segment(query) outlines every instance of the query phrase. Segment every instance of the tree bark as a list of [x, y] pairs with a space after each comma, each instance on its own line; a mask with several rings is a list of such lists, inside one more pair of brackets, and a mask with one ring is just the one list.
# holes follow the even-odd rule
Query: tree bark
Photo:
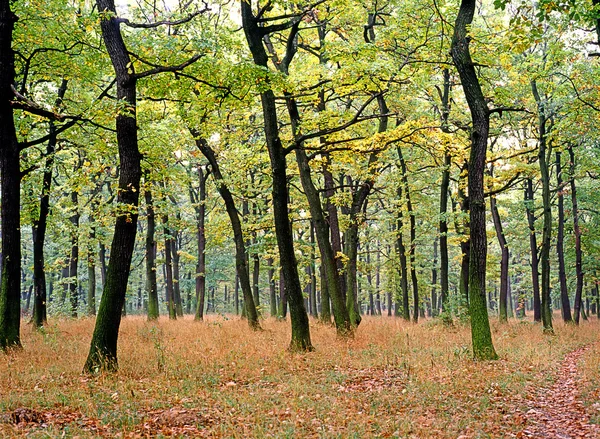
[[[206, 232], [205, 228], [206, 212], [206, 182], [210, 172], [198, 166], [197, 170], [199, 183], [197, 203], [195, 208], [196, 212], [197, 230], [196, 229], [198, 259], [196, 267], [196, 296], [197, 302], [195, 314], [195, 320], [199, 321], [203, 320], [206, 290]], [[193, 192], [190, 192], [191, 198], [193, 197]]]
[[0, 350], [5, 350], [10, 347], [20, 347], [20, 283], [21, 263], [20, 220], [20, 157], [13, 116], [13, 109], [11, 105], [13, 94], [11, 87], [15, 81], [14, 54], [12, 47], [12, 38], [14, 25], [18, 18], [10, 9], [11, 0], [0, 0], [0, 189], [1, 195], [0, 206], [1, 227], [0, 225], [2, 263], [1, 268], [0, 295]]
[[71, 193], [71, 200], [73, 204], [74, 214], [69, 218], [73, 228], [71, 232], [71, 253], [69, 263], [69, 282], [68, 287], [70, 296], [71, 310], [71, 317], [78, 317], [79, 297], [77, 289], [78, 285], [78, 273], [79, 251], [78, 238], [80, 217], [78, 203], [78, 194], [76, 190]]
[[117, 343], [121, 317], [121, 311], [125, 302], [125, 297], [137, 227], [139, 193], [141, 173], [140, 156], [138, 145], [136, 115], [136, 81], [131, 60], [121, 34], [113, 0], [96, 0], [97, 11], [106, 11], [110, 13], [102, 16], [100, 22], [104, 42], [112, 62], [116, 76], [117, 92], [117, 99], [125, 105], [116, 118], [117, 141], [119, 150], [120, 172], [117, 199], [119, 210], [117, 216], [104, 288], [89, 353], [83, 369], [88, 372], [117, 369]]
[[236, 263], [236, 271], [242, 291], [249, 326], [253, 329], [260, 329], [257, 311], [250, 282], [248, 262], [246, 256], [247, 253], [240, 219], [232, 194], [224, 181], [215, 153], [205, 139], [199, 136], [198, 132], [192, 129], [191, 131], [195, 138], [196, 145], [208, 161], [211, 167], [213, 178], [217, 186], [217, 189], [225, 204], [226, 210], [232, 227], [236, 253], [235, 257]]
[[549, 170], [548, 163], [552, 147], [547, 145], [547, 140], [546, 127], [547, 121], [545, 104], [542, 100], [535, 81], [531, 81], [532, 92], [538, 107], [538, 157], [540, 169], [542, 185], [543, 213], [543, 224], [542, 243], [540, 255], [541, 271], [541, 315], [544, 332], [553, 333], [552, 316], [552, 305], [550, 291], [550, 257], [551, 235], [552, 220]]
[[[290, 309], [292, 332], [290, 351], [309, 351], [313, 349], [311, 342], [308, 317], [305, 309], [294, 248], [291, 224], [288, 214], [288, 188], [285, 151], [280, 138], [277, 113], [274, 92], [269, 88], [260, 92], [263, 112], [264, 131], [271, 164], [273, 213], [281, 265], [285, 286], [285, 293]], [[256, 18], [253, 14], [250, 2], [242, 0], [241, 5], [242, 24], [249, 47], [256, 65], [266, 68], [268, 59], [263, 43], [264, 32], [259, 26]]]
[[524, 195], [529, 232], [530, 252], [530, 261], [532, 278], [533, 298], [534, 321], [541, 322], [541, 306], [540, 295], [539, 272], [539, 264], [537, 243], [535, 227], [534, 202], [533, 182], [531, 178], [527, 178], [526, 182]]
[[557, 223], [557, 239], [556, 243], [559, 271], [559, 279], [562, 317], [564, 322], [568, 323], [573, 321], [569, 299], [566, 275], [564, 252], [564, 201], [562, 173], [561, 152], [557, 151], [555, 155], [556, 160], [555, 164], [556, 168], [557, 186], [557, 205], [558, 214]]
[[[448, 196], [450, 180], [451, 155], [446, 148], [444, 151], [444, 167], [442, 171], [442, 178], [440, 188], [440, 219], [439, 223], [440, 245], [440, 293], [441, 309], [442, 313], [446, 311], [448, 307], [447, 303], [449, 294], [449, 261], [448, 238], [448, 222], [447, 218], [448, 202]], [[441, 97], [441, 114], [442, 132], [449, 133], [448, 119], [450, 112], [450, 74], [447, 68], [443, 70], [444, 79], [443, 90]], [[437, 315], [437, 310], [432, 314]]]
[[502, 224], [498, 210], [495, 196], [490, 196], [490, 209], [494, 225], [499, 246], [501, 250], [501, 265], [500, 280], [499, 303], [499, 318], [500, 322], [507, 322], [507, 317], [508, 282], [509, 250], [504, 233]]
[[576, 290], [574, 302], [574, 323], [579, 324], [584, 277], [582, 266], [581, 230], [579, 224], [579, 212], [577, 196], [577, 190], [575, 180], [575, 172], [576, 166], [575, 161], [575, 157], [572, 145], [568, 145], [568, 150], [570, 161], [570, 182], [572, 206], [573, 224], [573, 229], [575, 240], [575, 248], [576, 262], [575, 266], [576, 270]]
[[151, 185], [149, 181], [145, 190], [145, 199], [147, 218], [147, 227], [145, 241], [146, 277], [146, 286], [148, 298], [148, 304], [147, 317], [149, 321], [155, 320], [159, 318], [159, 304], [156, 273], [156, 265], [155, 218], [155, 214], [153, 202]]
[[498, 359], [493, 346], [486, 301], [486, 269], [487, 245], [484, 188], [484, 177], [490, 114], [470, 54], [469, 44], [470, 40], [467, 29], [472, 23], [476, 4], [476, 0], [462, 0], [456, 20], [451, 48], [451, 55], [460, 77], [465, 96], [471, 113], [472, 125], [468, 180], [468, 190], [470, 213], [470, 230], [469, 307], [474, 358], [484, 360]]

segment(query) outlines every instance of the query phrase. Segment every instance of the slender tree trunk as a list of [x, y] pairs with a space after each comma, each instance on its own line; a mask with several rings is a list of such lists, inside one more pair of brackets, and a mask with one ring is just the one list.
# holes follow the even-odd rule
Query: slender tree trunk
[[125, 297], [137, 227], [137, 209], [139, 196], [141, 169], [137, 138], [136, 107], [136, 78], [133, 71], [133, 66], [121, 35], [113, 0], [96, 0], [97, 11], [106, 11], [111, 13], [102, 15], [100, 22], [104, 41], [115, 71], [117, 87], [117, 99], [123, 103], [123, 108], [116, 117], [116, 126], [120, 165], [120, 172], [117, 202], [122, 207], [117, 217], [105, 283], [89, 353], [84, 368], [88, 372], [95, 372], [102, 369], [117, 370], [117, 343], [121, 317], [121, 310], [125, 302]]
[[556, 160], [557, 192], [558, 209], [557, 228], [557, 239], [556, 243], [559, 271], [559, 279], [562, 317], [564, 322], [568, 323], [573, 321], [569, 299], [564, 256], [564, 200], [562, 174], [561, 151], [555, 153]]
[[331, 324], [331, 312], [330, 303], [329, 290], [327, 286], [327, 278], [325, 274], [323, 265], [320, 266], [321, 280], [321, 309], [320, 320], [324, 323]]
[[267, 259], [268, 272], [269, 286], [270, 310], [270, 314], [273, 318], [277, 316], [276, 289], [274, 276], [275, 272], [273, 264], [274, 262], [272, 257]]
[[577, 190], [575, 180], [575, 157], [572, 145], [569, 145], [568, 150], [570, 161], [570, 182], [572, 206], [573, 224], [573, 229], [575, 240], [575, 248], [576, 262], [575, 266], [576, 270], [576, 290], [574, 302], [574, 322], [579, 325], [579, 316], [581, 308], [581, 304], [583, 287], [584, 275], [582, 267], [581, 230], [579, 226], [579, 212], [577, 198]]
[[495, 228], [498, 243], [501, 250], [501, 266], [500, 281], [499, 304], [499, 318], [500, 322], [507, 322], [507, 316], [508, 284], [509, 252], [508, 247], [504, 233], [502, 224], [498, 210], [495, 196], [490, 196], [490, 209]]
[[[316, 262], [316, 255], [314, 250], [315, 240], [315, 228], [314, 223], [315, 222], [311, 221], [310, 228], [311, 252], [311, 258], [309, 267], [310, 271], [310, 281], [311, 285], [310, 298], [310, 313], [314, 318], [318, 317], [317, 306], [317, 299], [316, 301], [317, 293]], [[328, 234], [328, 231], [325, 232]]]
[[248, 264], [246, 256], [247, 255], [241, 223], [238, 211], [235, 206], [233, 196], [226, 185], [214, 152], [205, 139], [200, 137], [198, 132], [192, 129], [191, 131], [195, 138], [196, 145], [209, 162], [212, 170], [213, 177], [217, 186], [218, 191], [225, 204], [226, 209], [233, 231], [236, 250], [235, 258], [236, 264], [236, 271], [242, 291], [244, 302], [244, 307], [248, 321], [249, 326], [253, 329], [260, 329], [260, 325], [258, 319], [258, 314], [254, 300], [250, 281]]
[[[449, 278], [448, 224], [447, 216], [448, 204], [448, 197], [450, 178], [451, 156], [447, 149], [444, 150], [444, 167], [442, 173], [442, 179], [440, 189], [440, 219], [439, 223], [440, 245], [440, 291], [441, 311], [445, 312], [448, 306]], [[450, 112], [450, 91], [451, 87], [450, 80], [450, 74], [448, 69], [443, 69], [444, 83], [443, 92], [441, 96], [442, 107], [441, 111], [442, 131], [446, 133], [450, 131], [448, 124], [448, 120]], [[437, 315], [437, 306], [434, 314]]]
[[71, 238], [71, 252], [69, 264], [69, 283], [68, 287], [70, 295], [71, 311], [71, 316], [75, 318], [78, 316], [79, 296], [77, 291], [78, 281], [79, 244], [78, 246], [79, 225], [80, 217], [78, 203], [78, 193], [74, 190], [71, 194], [71, 200], [73, 204], [74, 212], [70, 218], [73, 228]]
[[480, 86], [470, 53], [469, 46], [470, 38], [466, 29], [472, 24], [476, 4], [476, 0], [462, 0], [456, 20], [451, 48], [451, 54], [460, 77], [465, 96], [471, 113], [472, 125], [468, 180], [468, 187], [470, 214], [470, 254], [469, 277], [469, 307], [474, 358], [484, 360], [496, 359], [497, 355], [493, 346], [485, 297], [487, 246], [484, 188], [484, 180], [490, 112]]
[[[408, 273], [406, 253], [403, 237], [404, 219], [403, 206], [400, 206], [397, 214], [396, 249], [399, 258], [400, 266], [400, 280], [402, 299], [402, 317], [406, 320], [410, 320], [409, 296], [408, 289]], [[397, 189], [398, 200], [403, 200], [403, 189], [401, 185]]]
[[176, 319], [177, 317], [176, 307], [174, 293], [173, 266], [172, 257], [172, 245], [171, 243], [172, 239], [170, 230], [168, 224], [168, 219], [167, 214], [163, 214], [162, 218], [164, 239], [165, 268], [166, 292], [166, 301], [169, 317], [171, 319]]
[[533, 301], [534, 321], [539, 322], [541, 321], [541, 306], [540, 295], [539, 272], [539, 267], [538, 252], [535, 226], [534, 203], [533, 183], [531, 178], [526, 179], [525, 192], [525, 201], [529, 231], [530, 251], [530, 261], [532, 277], [533, 297]]
[[[34, 284], [34, 300], [33, 323], [36, 328], [41, 328], [47, 321], [47, 305], [46, 288], [44, 246], [47, 223], [47, 219], [50, 212], [50, 194], [52, 182], [54, 159], [54, 155], [57, 139], [56, 128], [54, 122], [50, 120], [49, 125], [49, 137], [46, 149], [46, 156], [42, 181], [42, 189], [40, 199], [40, 209], [38, 219], [33, 222], [32, 230], [33, 242]], [[58, 108], [61, 107], [67, 88], [68, 81], [63, 79], [57, 93], [57, 98], [54, 105]]]
[[[91, 316], [96, 316], [96, 272], [95, 257], [93, 247], [93, 245], [88, 245], [88, 256], [87, 260], [88, 274], [87, 307], [87, 314]], [[93, 225], [92, 227], [92, 231], [90, 235], [90, 243], [93, 243], [95, 240], [95, 230]]]
[[437, 236], [434, 240], [433, 249], [433, 255], [432, 276], [431, 299], [431, 317], [437, 317], [439, 308], [438, 307], [438, 301], [436, 287], [437, 289], [437, 276], [438, 270], [437, 272], [438, 252], [438, 241]]
[[404, 187], [404, 194], [406, 198], [406, 206], [409, 217], [410, 231], [410, 236], [409, 253], [410, 263], [411, 283], [413, 295], [413, 322], [417, 324], [419, 315], [419, 304], [418, 281], [416, 273], [416, 262], [415, 258], [416, 240], [416, 230], [415, 215], [412, 203], [408, 181], [407, 168], [400, 146], [397, 151], [402, 173], [402, 183]]
[[145, 241], [146, 277], [146, 286], [148, 298], [148, 305], [147, 316], [149, 321], [158, 319], [159, 315], [159, 304], [156, 271], [156, 265], [155, 218], [155, 214], [152, 195], [152, 190], [149, 181], [145, 191], [145, 199], [147, 218], [147, 227]]
[[[206, 182], [210, 172], [200, 166], [197, 168], [199, 185], [196, 210], [197, 230], [197, 245], [198, 261], [196, 267], [196, 297], [197, 301], [195, 315], [195, 320], [203, 320], [206, 290], [206, 233], [205, 228], [206, 206]], [[190, 197], [193, 198], [193, 193], [190, 188]], [[236, 298], [236, 309], [237, 307], [237, 296]]]
[[377, 244], [376, 263], [376, 273], [375, 277], [376, 291], [376, 311], [377, 315], [382, 315], [381, 294], [380, 290], [381, 284], [380, 274], [381, 268], [381, 252], [380, 243], [378, 240]]
[[548, 163], [552, 147], [547, 146], [546, 129], [547, 122], [545, 110], [545, 104], [542, 100], [538, 90], [536, 82], [532, 80], [531, 85], [532, 91], [538, 107], [538, 156], [542, 183], [543, 213], [543, 224], [542, 245], [540, 254], [541, 272], [541, 314], [544, 332], [553, 333], [552, 316], [552, 303], [550, 293], [550, 257], [551, 235], [552, 220], [550, 186], [550, 179]]
[[11, 0], [0, 0], [0, 191], [1, 195], [0, 206], [1, 227], [0, 234], [2, 239], [1, 248], [2, 260], [0, 290], [0, 351], [10, 347], [20, 347], [20, 284], [21, 262], [20, 223], [20, 163], [19, 146], [17, 140], [11, 103], [14, 98], [11, 88], [15, 81], [14, 60], [14, 53], [12, 47], [12, 35], [17, 16], [10, 10]]

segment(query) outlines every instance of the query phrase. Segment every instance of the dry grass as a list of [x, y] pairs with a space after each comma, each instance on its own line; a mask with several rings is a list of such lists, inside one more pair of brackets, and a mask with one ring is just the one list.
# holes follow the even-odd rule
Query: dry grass
[[[511, 436], [521, 428], [522, 419], [513, 415], [528, 388], [547, 382], [565, 352], [596, 341], [600, 323], [594, 319], [577, 328], [556, 323], [556, 336], [543, 336], [539, 325], [514, 321], [504, 326], [494, 323], [493, 334], [500, 361], [480, 364], [471, 360], [469, 327], [462, 326], [447, 327], [431, 321], [415, 325], [397, 319], [365, 317], [354, 340], [337, 340], [334, 329], [312, 322], [312, 339], [317, 351], [304, 355], [292, 354], [284, 350], [289, 341], [289, 323], [270, 320], [262, 322], [264, 332], [251, 333], [244, 321], [213, 316], [200, 325], [189, 318], [173, 322], [163, 319], [157, 324], [148, 324], [143, 317], [126, 317], [122, 323], [119, 348], [120, 373], [92, 378], [81, 373], [94, 323], [92, 319], [55, 321], [41, 334], [24, 325], [24, 350], [0, 356], [0, 413], [4, 413], [4, 422], [0, 422], [0, 436], [12, 437], [162, 437], [393, 437], [438, 438]], [[586, 357], [595, 359], [584, 372], [597, 383], [599, 350], [597, 344]], [[31, 409], [20, 424], [15, 425], [16, 408]]]

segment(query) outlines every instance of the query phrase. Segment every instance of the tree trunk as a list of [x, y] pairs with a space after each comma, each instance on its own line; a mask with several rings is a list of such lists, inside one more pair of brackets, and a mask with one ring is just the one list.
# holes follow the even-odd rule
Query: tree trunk
[[159, 304], [156, 271], [156, 265], [155, 218], [155, 214], [153, 202], [151, 185], [148, 181], [145, 191], [145, 198], [147, 217], [147, 226], [145, 242], [146, 276], [146, 286], [148, 298], [148, 306], [147, 317], [149, 321], [159, 319]]
[[438, 307], [438, 301], [436, 289], [437, 287], [437, 279], [438, 245], [438, 240], [436, 236], [433, 245], [433, 255], [432, 276], [431, 299], [431, 317], [437, 317], [439, 308]]
[[491, 360], [497, 357], [492, 341], [485, 295], [486, 285], [486, 269], [487, 247], [484, 188], [484, 177], [489, 129], [489, 110], [478, 80], [473, 61], [471, 59], [469, 47], [470, 38], [466, 29], [472, 24], [476, 4], [476, 0], [462, 0], [456, 20], [451, 48], [451, 54], [460, 77], [465, 96], [471, 113], [472, 125], [468, 180], [468, 187], [470, 214], [470, 228], [469, 307], [474, 358], [484, 360]]
[[501, 264], [500, 281], [499, 304], [499, 318], [500, 322], [506, 322], [507, 320], [508, 279], [509, 252], [500, 217], [495, 196], [490, 196], [490, 209], [495, 228], [498, 243], [501, 250]]
[[10, 8], [12, 1], [6, 0], [0, 0], [0, 191], [1, 195], [0, 206], [1, 227], [0, 234], [2, 239], [1, 248], [2, 257], [0, 291], [0, 351], [10, 347], [20, 347], [20, 283], [21, 263], [20, 220], [20, 160], [19, 149], [15, 129], [11, 102], [14, 98], [11, 88], [15, 81], [14, 60], [14, 53], [12, 47], [12, 37], [14, 26], [17, 18]]
[[274, 269], [273, 262], [274, 262], [272, 257], [267, 259], [268, 272], [269, 284], [270, 311], [271, 317], [276, 317], [277, 315], [276, 290], [274, 275], [275, 271]]
[[558, 213], [557, 224], [557, 239], [556, 243], [559, 271], [558, 270], [559, 278], [562, 317], [565, 324], [573, 321], [569, 299], [564, 256], [564, 202], [562, 174], [561, 151], [555, 153], [556, 160], [557, 194]]
[[176, 307], [174, 294], [172, 252], [172, 246], [171, 242], [172, 240], [171, 233], [168, 226], [168, 218], [167, 214], [163, 214], [162, 219], [163, 227], [164, 243], [165, 265], [164, 263], [166, 287], [166, 301], [169, 317], [171, 319], [176, 319], [177, 317]]
[[[400, 206], [397, 214], [396, 245], [396, 250], [399, 258], [400, 268], [400, 273], [399, 271], [402, 299], [402, 317], [406, 320], [410, 320], [409, 298], [408, 287], [408, 273], [406, 253], [406, 249], [404, 244], [403, 235], [404, 221], [403, 206]], [[397, 189], [397, 200], [403, 200], [403, 187], [399, 186]]]
[[73, 204], [74, 212], [70, 218], [73, 228], [71, 235], [71, 252], [69, 264], [69, 283], [68, 287], [70, 295], [71, 311], [71, 316], [75, 318], [78, 316], [79, 298], [77, 290], [78, 282], [79, 244], [78, 243], [79, 225], [80, 217], [78, 203], [78, 193], [74, 190], [71, 194], [71, 200]]
[[[450, 178], [451, 156], [446, 148], [444, 154], [444, 167], [442, 173], [442, 179], [440, 189], [440, 219], [439, 223], [440, 245], [440, 291], [441, 311], [445, 312], [448, 306], [449, 278], [448, 224], [447, 218], [448, 202], [448, 197]], [[441, 96], [441, 101], [442, 105], [441, 112], [442, 131], [445, 133], [451, 132], [448, 125], [448, 120], [450, 112], [450, 74], [447, 68], [443, 70], [444, 81], [443, 92]], [[434, 315], [437, 315], [437, 306]]]
[[226, 185], [214, 152], [205, 139], [200, 137], [198, 132], [192, 129], [191, 131], [195, 138], [196, 145], [209, 162], [217, 189], [225, 204], [226, 210], [232, 227], [234, 241], [236, 249], [235, 259], [236, 261], [236, 271], [242, 291], [248, 324], [253, 329], [260, 329], [260, 325], [258, 319], [258, 314], [254, 300], [250, 282], [248, 262], [246, 256], [247, 253], [240, 219], [238, 211], [235, 206], [233, 196]]
[[575, 157], [572, 145], [568, 145], [568, 149], [570, 161], [570, 182], [572, 206], [573, 224], [573, 229], [575, 240], [575, 248], [576, 262], [575, 266], [576, 270], [576, 290], [574, 302], [574, 322], [579, 325], [579, 317], [581, 306], [584, 276], [582, 265], [581, 231], [579, 225], [579, 212], [577, 198], [577, 193], [575, 179]]
[[100, 22], [104, 42], [112, 62], [116, 76], [117, 92], [117, 99], [124, 104], [116, 119], [117, 142], [119, 151], [120, 167], [119, 185], [117, 199], [120, 208], [117, 216], [104, 288], [89, 352], [84, 368], [88, 372], [117, 369], [117, 343], [122, 309], [125, 302], [125, 297], [137, 227], [137, 210], [141, 175], [140, 154], [138, 149], [136, 115], [136, 81], [131, 60], [121, 35], [113, 0], [96, 0], [97, 10], [110, 12], [102, 15]]
[[532, 93], [536, 101], [538, 108], [538, 156], [542, 183], [543, 213], [543, 226], [542, 243], [540, 255], [541, 271], [541, 314], [544, 332], [553, 333], [552, 316], [552, 305], [550, 291], [550, 257], [551, 235], [552, 219], [549, 169], [548, 164], [552, 147], [547, 146], [546, 129], [547, 120], [545, 110], [545, 102], [543, 102], [538, 91], [536, 81], [531, 81]]
[[[195, 208], [196, 212], [197, 228], [197, 247], [198, 259], [196, 267], [196, 297], [197, 301], [195, 315], [195, 320], [199, 321], [203, 320], [206, 290], [206, 232], [205, 228], [206, 208], [206, 182], [210, 172], [198, 166], [197, 170], [199, 183], [197, 204]], [[194, 197], [190, 187], [190, 199]], [[236, 307], [238, 306], [236, 296]]]
[[[49, 137], [46, 149], [46, 155], [42, 180], [42, 189], [40, 197], [40, 209], [38, 219], [33, 221], [32, 230], [33, 242], [34, 286], [34, 300], [33, 323], [36, 328], [41, 328], [47, 321], [47, 307], [44, 248], [47, 219], [50, 212], [50, 194], [52, 182], [54, 159], [54, 155], [57, 139], [56, 128], [54, 122], [50, 120], [49, 125]], [[55, 106], [60, 109], [67, 89], [68, 80], [63, 79], [58, 90]]]
[[[260, 92], [263, 112], [264, 131], [271, 164], [272, 182], [272, 197], [274, 221], [285, 288], [285, 296], [289, 303], [292, 329], [292, 335], [290, 345], [290, 351], [309, 351], [313, 349], [310, 337], [309, 322], [304, 303], [294, 248], [292, 230], [288, 210], [288, 190], [285, 151], [280, 139], [275, 97], [273, 90], [267, 89]], [[263, 44], [264, 32], [259, 26], [256, 18], [253, 14], [250, 2], [240, 1], [241, 9], [242, 23], [250, 51], [256, 65], [266, 68], [268, 59]]]
[[532, 179], [528, 178], [526, 181], [524, 199], [525, 197], [525, 202], [529, 232], [530, 251], [533, 294], [533, 301], [534, 321], [539, 322], [541, 321], [541, 308], [540, 295], [539, 272], [539, 265], [537, 243], [535, 228], [534, 201], [533, 184]]
[[413, 322], [417, 324], [419, 315], [419, 304], [418, 281], [416, 273], [416, 262], [415, 258], [416, 240], [416, 231], [415, 214], [413, 208], [408, 181], [407, 168], [400, 146], [397, 151], [402, 173], [402, 183], [404, 187], [404, 194], [406, 198], [406, 206], [409, 217], [410, 229], [410, 236], [409, 253], [410, 263], [411, 283], [413, 295]]

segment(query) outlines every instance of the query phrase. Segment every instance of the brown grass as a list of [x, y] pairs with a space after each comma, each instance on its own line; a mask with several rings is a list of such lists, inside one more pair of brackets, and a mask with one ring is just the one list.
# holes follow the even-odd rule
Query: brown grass
[[[10, 437], [173, 437], [410, 437], [419, 438], [494, 437], [509, 436], [520, 430], [522, 419], [514, 415], [528, 389], [547, 382], [566, 351], [596, 341], [600, 323], [594, 319], [578, 328], [555, 323], [557, 336], [543, 336], [540, 325], [514, 321], [505, 325], [493, 324], [494, 341], [501, 360], [482, 364], [471, 360], [469, 327], [461, 326], [447, 327], [432, 320], [415, 325], [393, 318], [365, 317], [353, 341], [338, 340], [333, 328], [312, 322], [312, 339], [317, 351], [302, 355], [288, 353], [289, 323], [269, 319], [262, 322], [264, 332], [250, 332], [245, 322], [234, 318], [212, 317], [200, 325], [189, 317], [172, 322], [162, 318], [158, 324], [148, 324], [143, 317], [126, 317], [121, 325], [118, 374], [92, 377], [81, 374], [94, 324], [93, 319], [53, 321], [43, 333], [34, 332], [28, 324], [23, 327], [24, 350], [0, 356], [0, 436]], [[598, 346], [594, 344], [591, 366], [583, 369], [590, 382], [598, 383]], [[18, 420], [15, 414], [17, 409], [30, 410]], [[593, 398], [593, 389], [585, 393]]]

